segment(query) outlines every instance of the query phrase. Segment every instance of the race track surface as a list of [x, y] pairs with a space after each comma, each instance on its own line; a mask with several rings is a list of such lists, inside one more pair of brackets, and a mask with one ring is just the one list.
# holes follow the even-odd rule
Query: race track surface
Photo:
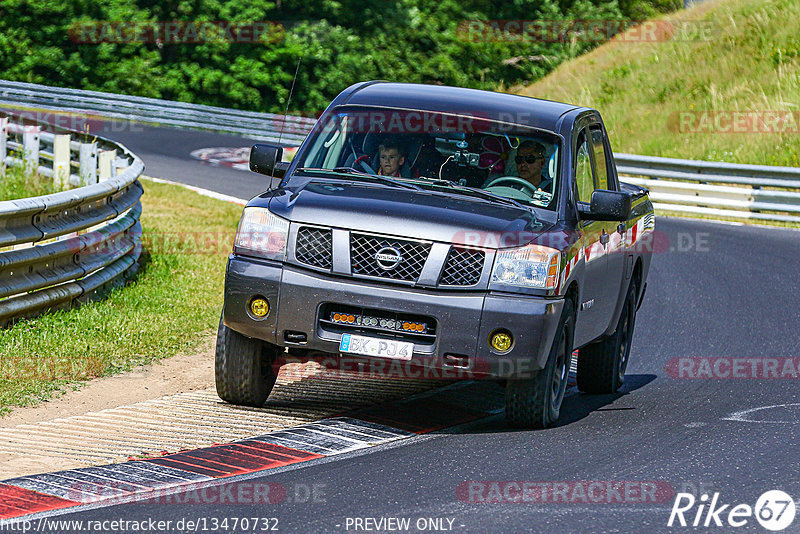
[[[800, 389], [796, 378], [720, 378], [737, 357], [744, 360], [735, 370], [744, 377], [752, 374], [752, 358], [797, 358], [800, 333], [795, 303], [799, 301], [800, 231], [721, 224], [706, 221], [659, 218], [656, 227], [671, 247], [654, 255], [644, 302], [639, 311], [630, 364], [623, 389], [615, 395], [571, 395], [565, 402], [558, 427], [528, 432], [510, 429], [500, 414], [457, 427], [338, 457], [333, 461], [314, 461], [261, 475], [249, 475], [247, 483], [276, 482], [305, 493], [277, 504], [256, 506], [226, 502], [124, 504], [66, 514], [59, 519], [156, 519], [164, 520], [263, 517], [277, 517], [279, 532], [365, 531], [383, 518], [409, 518], [411, 528], [437, 526], [459, 532], [657, 532], [691, 530], [666, 527], [676, 492], [688, 491], [697, 495], [719, 493], [719, 505], [754, 504], [763, 491], [780, 489], [800, 499]], [[262, 176], [203, 164], [188, 157], [190, 150], [211, 146], [247, 146], [251, 141], [213, 134], [146, 128], [146, 132], [116, 137], [144, 159], [148, 175], [182, 182], [246, 199], [264, 190]], [[568, 502], [553, 496], [533, 502], [511, 502], [524, 482], [539, 482], [551, 489], [564, 482], [569, 487]], [[683, 361], [684, 377], [678, 376], [679, 358], [710, 358], [725, 357], [723, 364], [705, 363], [717, 377], [703, 376], [701, 360]], [[735, 529], [726, 524], [722, 531], [764, 531], [751, 516], [746, 526]], [[587, 502], [574, 487], [590, 488], [594, 496], [605, 496], [604, 502]], [[660, 489], [652, 499], [635, 491], [646, 481]], [[492, 494], [492, 485], [475, 481], [498, 481], [501, 492]], [[440, 523], [416, 523], [420, 518], [439, 518]], [[800, 517], [786, 532], [800, 532]], [[687, 521], [694, 521], [697, 505], [686, 514]], [[314, 498], [305, 492], [315, 487]]]

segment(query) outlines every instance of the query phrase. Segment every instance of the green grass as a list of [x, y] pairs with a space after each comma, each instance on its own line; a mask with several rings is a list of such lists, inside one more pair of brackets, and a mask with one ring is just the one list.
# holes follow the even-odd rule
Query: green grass
[[594, 107], [603, 115], [615, 151], [659, 156], [756, 164], [800, 166], [800, 133], [681, 133], [677, 127], [678, 113], [705, 111], [800, 111], [800, 3], [796, 0], [712, 0], [665, 18], [671, 22], [710, 21], [709, 39], [673, 39], [662, 42], [610, 42], [581, 57], [561, 65], [551, 74], [531, 86], [511, 88], [511, 92]]
[[24, 168], [20, 167], [9, 167], [7, 168], [0, 168], [0, 201], [17, 199], [35, 196], [39, 196], [53, 193], [57, 191], [52, 179], [44, 177], [38, 174], [32, 175], [26, 172]]
[[150, 252], [150, 257], [140, 275], [126, 287], [112, 292], [104, 299], [72, 310], [55, 312], [19, 322], [9, 329], [0, 330], [0, 414], [8, 412], [11, 407], [30, 405], [46, 400], [61, 390], [78, 387], [82, 381], [125, 371], [140, 365], [195, 349], [216, 330], [222, 305], [225, 263], [242, 207], [208, 198], [176, 186], [144, 181], [143, 212], [143, 241]]

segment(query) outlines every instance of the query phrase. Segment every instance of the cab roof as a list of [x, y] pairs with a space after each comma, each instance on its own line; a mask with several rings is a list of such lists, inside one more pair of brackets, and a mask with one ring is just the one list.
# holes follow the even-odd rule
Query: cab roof
[[368, 106], [451, 113], [481, 117], [553, 131], [557, 131], [559, 119], [571, 112], [578, 112], [589, 109], [573, 105], [518, 95], [464, 88], [445, 86], [371, 81], [359, 83], [348, 88], [333, 101], [331, 107], [344, 106]]

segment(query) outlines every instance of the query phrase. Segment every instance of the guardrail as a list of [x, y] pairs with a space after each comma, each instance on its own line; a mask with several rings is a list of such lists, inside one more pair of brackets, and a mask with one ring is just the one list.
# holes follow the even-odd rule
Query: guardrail
[[244, 135], [262, 140], [277, 142], [279, 138], [289, 144], [299, 145], [315, 124], [316, 119], [245, 111], [179, 102], [93, 91], [79, 90], [0, 80], [0, 104], [59, 111], [74, 111], [108, 117], [182, 128], [191, 128]]
[[[800, 192], [800, 168], [734, 164], [665, 158], [618, 153], [615, 157], [619, 173], [626, 176], [625, 181], [648, 188], [656, 209], [682, 213], [730, 217], [754, 220], [800, 222]], [[299, 145], [315, 123], [314, 119], [243, 111], [147, 98], [61, 88], [0, 80], [0, 105], [37, 106], [42, 109], [96, 114], [100, 116], [238, 134], [270, 141], [277, 141], [283, 128], [282, 140], [287, 144]]]
[[676, 212], [769, 221], [800, 222], [800, 217], [792, 214], [800, 214], [800, 168], [757, 165], [750, 165], [665, 158], [618, 153], [615, 157], [619, 174], [626, 175], [623, 181], [648, 188], [655, 208]]
[[0, 201], [0, 326], [16, 318], [32, 316], [46, 310], [66, 307], [93, 299], [103, 289], [119, 284], [136, 271], [141, 250], [140, 200], [142, 187], [138, 180], [144, 169], [142, 161], [123, 146], [101, 138], [87, 139], [83, 133], [62, 131], [54, 133], [44, 131], [46, 124], [15, 124], [4, 116], [0, 120], [0, 165], [23, 167], [28, 172], [36, 171], [62, 185], [68, 182], [82, 187], [39, 197]]

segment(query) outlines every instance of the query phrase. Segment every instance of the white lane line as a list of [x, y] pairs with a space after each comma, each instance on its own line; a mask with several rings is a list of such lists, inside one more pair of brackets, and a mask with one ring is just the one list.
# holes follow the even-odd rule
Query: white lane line
[[757, 222], [757, 219], [750, 219], [746, 222], [730, 221], [711, 219], [707, 219], [688, 216], [684, 217], [671, 215], [658, 215], [659, 219], [675, 220], [680, 221], [695, 221], [705, 223], [719, 224], [723, 225], [734, 226], [754, 227], [758, 228], [767, 229], [788, 230], [798, 232], [800, 228], [785, 226], [780, 226], [764, 223]]
[[758, 412], [775, 408], [791, 407], [796, 406], [800, 406], [800, 403], [788, 403], [786, 404], [771, 405], [735, 412], [726, 417], [722, 418], [722, 420], [756, 423], [790, 424], [795, 424], [799, 421], [783, 421], [761, 420], [752, 420], [748, 415]]
[[230, 202], [244, 206], [247, 202], [247, 200], [227, 195], [213, 191], [173, 181], [164, 179], [146, 176], [143, 175], [139, 177], [142, 179], [151, 181], [155, 183], [174, 185], [190, 190], [202, 195], [219, 200]]

